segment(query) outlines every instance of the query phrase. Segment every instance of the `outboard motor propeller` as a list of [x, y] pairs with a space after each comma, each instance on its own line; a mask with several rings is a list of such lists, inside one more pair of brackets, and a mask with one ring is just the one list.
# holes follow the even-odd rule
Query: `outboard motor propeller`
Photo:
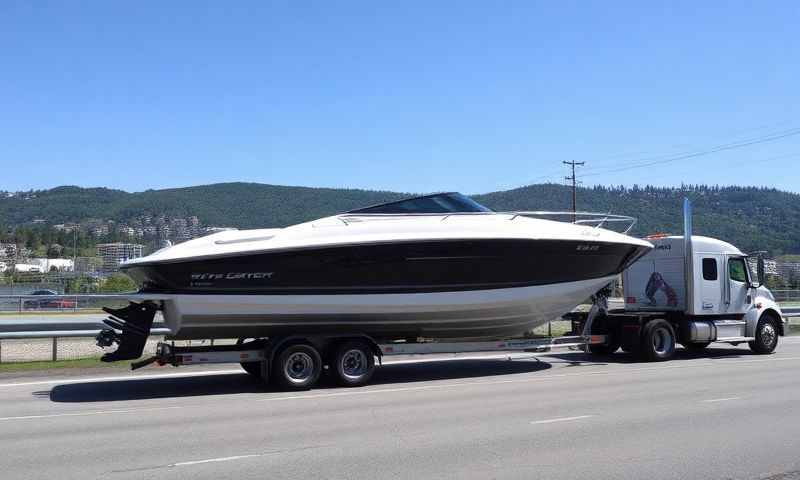
[[[131, 302], [128, 306], [120, 309], [115, 309], [103, 307], [104, 311], [112, 316], [102, 321], [111, 328], [102, 330], [96, 337], [98, 346], [106, 347], [116, 343], [120, 344], [114, 352], [106, 353], [101, 357], [101, 361], [108, 362], [138, 359], [142, 354], [158, 307], [151, 302], [136, 303]], [[116, 330], [120, 330], [121, 334], [117, 334]]]

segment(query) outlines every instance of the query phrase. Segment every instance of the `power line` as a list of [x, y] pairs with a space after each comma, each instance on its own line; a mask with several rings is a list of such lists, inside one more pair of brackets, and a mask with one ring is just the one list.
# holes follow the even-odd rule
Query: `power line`
[[571, 176], [564, 177], [565, 179], [572, 182], [572, 202], [573, 220], [573, 224], [576, 220], [576, 203], [577, 181], [575, 170], [575, 166], [583, 166], [586, 162], [578, 162], [574, 161], [562, 161], [563, 164], [571, 166]]
[[673, 162], [708, 155], [719, 152], [741, 148], [757, 144], [765, 143], [793, 136], [800, 135], [800, 127], [782, 132], [768, 135], [749, 140], [720, 145], [704, 150], [681, 154], [657, 160], [625, 166], [617, 168], [606, 169], [601, 172], [583, 174], [583, 176], [594, 176], [624, 171]]
[[[644, 157], [637, 160], [630, 161], [619, 167], [589, 167], [582, 177], [601, 175], [673, 162], [712, 154], [723, 151], [732, 150], [758, 144], [770, 142], [793, 136], [800, 135], [800, 128], [792, 128], [792, 129], [777, 131], [732, 142], [725, 143], [699, 150], [695, 149], [675, 153]], [[540, 180], [555, 179], [555, 174], [542, 175], [529, 181], [534, 183]]]

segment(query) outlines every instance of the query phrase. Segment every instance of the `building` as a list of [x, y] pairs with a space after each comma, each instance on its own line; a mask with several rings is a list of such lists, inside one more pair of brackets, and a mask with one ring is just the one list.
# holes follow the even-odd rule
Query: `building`
[[99, 272], [102, 267], [103, 263], [102, 258], [98, 257], [77, 257], [75, 265], [75, 271], [82, 274], [89, 274]]
[[29, 263], [40, 266], [42, 272], [50, 272], [54, 271], [63, 272], [70, 272], [74, 270], [74, 263], [72, 259], [58, 258], [32, 258]]
[[139, 244], [125, 243], [115, 243], [97, 244], [97, 255], [102, 259], [101, 272], [106, 273], [111, 273], [119, 270], [119, 265], [123, 262], [132, 259], [142, 257], [144, 246]]
[[0, 258], [16, 258], [17, 254], [17, 248], [16, 244], [12, 243], [0, 243]]
[[42, 273], [42, 267], [37, 264], [28, 264], [18, 263], [13, 266], [14, 271], [18, 273]]

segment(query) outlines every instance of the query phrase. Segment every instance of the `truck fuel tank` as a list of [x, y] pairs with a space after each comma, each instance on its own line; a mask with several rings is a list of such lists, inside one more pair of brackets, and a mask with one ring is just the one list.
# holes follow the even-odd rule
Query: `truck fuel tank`
[[715, 323], [709, 320], [694, 320], [687, 323], [688, 333], [688, 340], [692, 342], [702, 343], [715, 341], [717, 337], [717, 331]]

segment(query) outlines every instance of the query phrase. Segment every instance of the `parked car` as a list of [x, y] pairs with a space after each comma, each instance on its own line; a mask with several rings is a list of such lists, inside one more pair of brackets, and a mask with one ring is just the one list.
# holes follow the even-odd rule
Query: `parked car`
[[[36, 309], [50, 308], [51, 309], [59, 309], [76, 308], [76, 299], [56, 298], [42, 298], [40, 299], [30, 299], [25, 301], [25, 308]], [[31, 293], [31, 295], [42, 296], [50, 296], [59, 295], [59, 293], [55, 291], [47, 289], [37, 290]]]

